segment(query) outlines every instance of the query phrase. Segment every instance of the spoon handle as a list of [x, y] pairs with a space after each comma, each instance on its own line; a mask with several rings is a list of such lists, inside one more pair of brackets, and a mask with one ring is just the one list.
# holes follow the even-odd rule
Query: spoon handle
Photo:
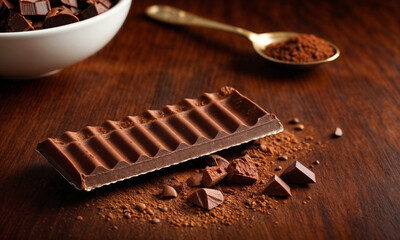
[[169, 6], [161, 5], [154, 5], [146, 8], [146, 14], [153, 19], [171, 24], [186, 25], [191, 25], [215, 29], [229, 32], [238, 34], [250, 40], [252, 36], [256, 34], [245, 29], [214, 21], [189, 13], [180, 9], [174, 8]]

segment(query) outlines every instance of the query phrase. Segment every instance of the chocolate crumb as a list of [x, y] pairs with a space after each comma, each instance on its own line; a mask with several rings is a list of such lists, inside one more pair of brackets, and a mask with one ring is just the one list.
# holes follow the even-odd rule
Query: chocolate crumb
[[341, 128], [336, 128], [333, 134], [333, 137], [341, 137], [343, 134], [343, 132]]
[[275, 168], [275, 171], [279, 171], [282, 170], [282, 166], [279, 166]]
[[317, 160], [312, 163], [315, 165], [319, 165], [321, 163]]
[[118, 230], [118, 226], [114, 225], [113, 227], [112, 225], [112, 230]]
[[143, 203], [139, 203], [136, 205], [136, 209], [142, 212], [146, 209], [146, 205]]
[[162, 207], [159, 207], [159, 210], [162, 212], [167, 212], [169, 210], [168, 207], [164, 206], [160, 206]]
[[278, 157], [278, 160], [283, 161], [287, 161], [288, 160], [288, 156], [285, 154], [281, 155]]
[[297, 124], [294, 128], [295, 130], [300, 131], [304, 130], [304, 128], [305, 128], [303, 124]]
[[78, 216], [75, 218], [79, 221], [83, 221], [83, 217], [82, 216]]
[[288, 122], [291, 124], [296, 124], [300, 122], [299, 118], [295, 117]]
[[162, 221], [158, 218], [153, 218], [151, 221], [151, 223], [156, 224], [158, 224]]

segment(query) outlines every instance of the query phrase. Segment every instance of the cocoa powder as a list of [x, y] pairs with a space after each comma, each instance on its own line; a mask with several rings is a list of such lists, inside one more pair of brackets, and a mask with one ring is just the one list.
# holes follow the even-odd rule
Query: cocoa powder
[[265, 49], [264, 52], [267, 56], [283, 61], [292, 62], [311, 62], [323, 60], [329, 58], [335, 54], [335, 50], [325, 41], [311, 34], [301, 34], [291, 38], [287, 41], [269, 44]]
[[[256, 140], [251, 143], [223, 151], [219, 153], [230, 161], [247, 154], [256, 165], [258, 171], [259, 179], [255, 184], [242, 186], [228, 184], [224, 181], [212, 187], [223, 193], [225, 200], [221, 205], [209, 211], [197, 207], [187, 201], [188, 194], [200, 188], [187, 186], [186, 180], [195, 173], [199, 174], [206, 166], [202, 161], [198, 160], [191, 163], [183, 164], [161, 171], [156, 174], [143, 176], [141, 181], [137, 179], [138, 184], [132, 183], [129, 187], [121, 188], [115, 188], [99, 197], [92, 199], [90, 205], [97, 208], [99, 217], [103, 218], [106, 223], [110, 224], [110, 229], [118, 230], [113, 226], [138, 222], [169, 224], [175, 228], [184, 227], [196, 227], [207, 228], [211, 224], [218, 223], [226, 225], [231, 225], [239, 222], [245, 226], [251, 226], [254, 217], [250, 213], [255, 211], [269, 215], [285, 204], [288, 200], [272, 198], [262, 193], [269, 178], [273, 176], [279, 166], [286, 168], [294, 159], [309, 164], [313, 162], [307, 162], [305, 157], [313, 148], [322, 147], [322, 142], [314, 140], [312, 128], [307, 128], [300, 132], [285, 131], [281, 133]], [[163, 199], [159, 197], [164, 185], [172, 186], [177, 192], [178, 196], [173, 199]], [[277, 159], [284, 154], [288, 161], [281, 161]], [[294, 199], [301, 202], [305, 199]]]

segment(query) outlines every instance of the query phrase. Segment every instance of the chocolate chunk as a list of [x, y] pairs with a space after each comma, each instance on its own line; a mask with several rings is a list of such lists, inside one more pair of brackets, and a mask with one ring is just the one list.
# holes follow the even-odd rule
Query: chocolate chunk
[[227, 168], [229, 164], [229, 161], [228, 161], [224, 158], [218, 155], [215, 154], [207, 156], [204, 160], [207, 165], [212, 166], [218, 166], [223, 168]]
[[204, 170], [202, 180], [202, 184], [206, 187], [210, 187], [215, 185], [224, 179], [227, 174], [226, 170], [224, 168], [217, 166], [213, 166], [215, 167], [208, 167]]
[[291, 191], [289, 186], [280, 178], [276, 175], [274, 175], [274, 176], [270, 178], [264, 191], [264, 193], [270, 196], [275, 196], [280, 197], [291, 196]]
[[293, 184], [299, 184], [299, 185], [311, 183], [315, 183], [316, 182], [315, 175], [312, 171], [308, 169], [298, 161], [296, 161], [288, 167], [286, 169], [281, 175], [280, 178], [286, 182], [286, 183]]
[[81, 20], [87, 19], [98, 15], [107, 11], [108, 9], [106, 6], [99, 2], [95, 2], [95, 3], [90, 5], [90, 6], [80, 13]]
[[50, 28], [72, 23], [80, 21], [79, 20], [72, 12], [71, 10], [64, 6], [53, 8], [52, 8], [48, 15], [46, 17], [44, 23], [44, 28]]
[[223, 194], [218, 190], [206, 188], [202, 188], [192, 193], [187, 199], [190, 202], [200, 207], [210, 210], [215, 207], [221, 204], [224, 200]]
[[244, 157], [233, 160], [229, 165], [227, 169], [228, 174], [227, 177], [227, 181], [228, 183], [239, 184], [251, 184], [255, 183], [258, 179], [258, 174], [257, 169], [255, 165], [250, 159], [250, 157], [246, 155]]
[[50, 4], [48, 0], [20, 0], [19, 3], [20, 9], [20, 13], [25, 16], [28, 16], [43, 15], [43, 16], [47, 15], [51, 8]]
[[10, 15], [8, 19], [8, 25], [12, 32], [24, 31], [32, 30], [34, 29], [30, 21], [23, 16], [19, 13], [17, 12], [13, 12], [15, 13], [10, 13]]
[[186, 182], [188, 186], [192, 187], [201, 186], [202, 182], [203, 174], [199, 173], [195, 173], [197, 174], [193, 174], [192, 176], [188, 178]]
[[60, 0], [61, 3], [65, 5], [70, 7], [79, 8], [78, 5], [78, 1], [76, 0]]
[[296, 124], [300, 122], [299, 118], [295, 117], [288, 122], [291, 124]]
[[341, 128], [336, 128], [333, 134], [334, 137], [341, 137], [343, 134], [343, 132]]
[[176, 191], [173, 187], [166, 185], [164, 185], [163, 188], [163, 190], [160, 196], [160, 198], [166, 199], [171, 198], [175, 198], [177, 197], [177, 193]]

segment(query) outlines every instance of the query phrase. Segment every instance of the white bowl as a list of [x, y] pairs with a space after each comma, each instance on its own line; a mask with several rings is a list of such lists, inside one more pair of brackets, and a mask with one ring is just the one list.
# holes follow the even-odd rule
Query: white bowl
[[32, 79], [47, 76], [55, 73], [63, 68], [78, 62], [90, 56], [98, 51], [102, 48], [113, 38], [120, 28], [125, 20], [129, 11], [132, 0], [120, 0], [111, 9], [106, 12], [94, 17], [75, 23], [53, 28], [24, 32], [14, 32], [0, 33], [0, 78], [5, 79]]

